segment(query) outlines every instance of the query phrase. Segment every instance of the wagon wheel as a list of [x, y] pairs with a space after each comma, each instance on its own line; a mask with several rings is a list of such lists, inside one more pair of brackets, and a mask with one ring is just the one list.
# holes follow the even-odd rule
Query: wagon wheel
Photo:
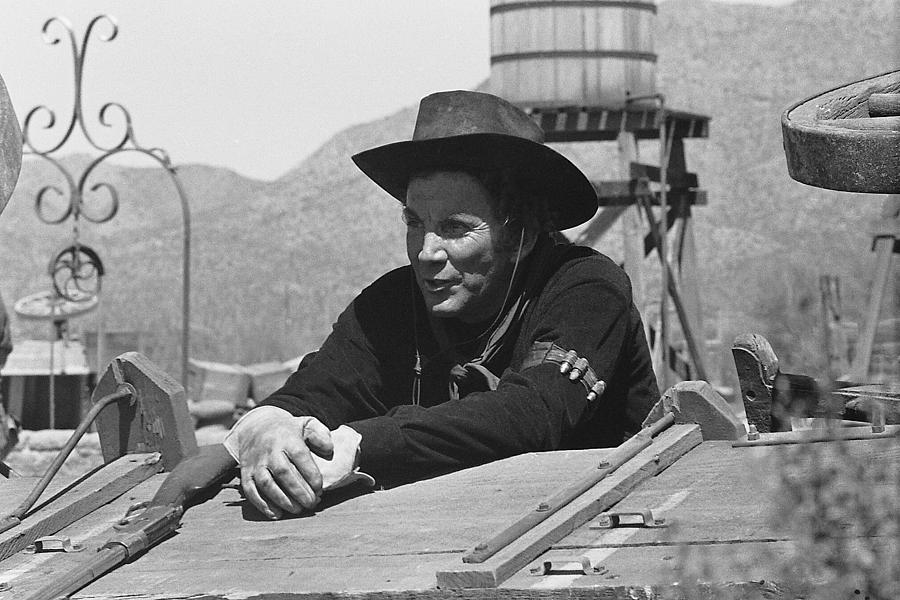
[[801, 101], [787, 109], [782, 116], [782, 132], [789, 173], [795, 180], [817, 187], [850, 192], [895, 194], [900, 193], [900, 70], [854, 82]]

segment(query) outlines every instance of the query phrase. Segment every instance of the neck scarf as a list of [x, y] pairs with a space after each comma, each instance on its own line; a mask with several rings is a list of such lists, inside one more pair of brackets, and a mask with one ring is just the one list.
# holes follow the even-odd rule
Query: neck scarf
[[[556, 253], [552, 250], [556, 247], [551, 240], [539, 240], [523, 266], [522, 276], [518, 278], [510, 297], [501, 309], [502, 317], [490, 328], [475, 338], [455, 344], [451, 341], [443, 321], [429, 316], [428, 321], [441, 349], [438, 355], [430, 358], [433, 360], [441, 355], [450, 356], [453, 363], [449, 373], [449, 398], [454, 400], [473, 392], [495, 390], [499, 382], [499, 376], [491, 370], [493, 360], [510, 350], [516, 339], [525, 313], [542, 288], [547, 275], [547, 269]], [[420, 380], [422, 367], [417, 342], [417, 358], [413, 394], [413, 404], [419, 404]], [[474, 351], [461, 354], [462, 347], [477, 341]]]

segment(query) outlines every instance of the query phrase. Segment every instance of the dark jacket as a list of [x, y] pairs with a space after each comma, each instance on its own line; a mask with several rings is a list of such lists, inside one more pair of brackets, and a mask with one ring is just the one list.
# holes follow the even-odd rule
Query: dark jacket
[[[284, 386], [264, 402], [298, 415], [314, 415], [332, 429], [345, 423], [362, 434], [360, 467], [383, 483], [410, 481], [526, 452], [616, 445], [636, 429], [659, 395], [641, 319], [632, 301], [630, 283], [623, 270], [602, 254], [579, 246], [553, 246], [536, 248], [525, 267], [531, 270], [532, 301], [511, 328], [500, 351], [484, 366], [501, 378], [495, 390], [469, 391], [466, 380], [459, 384], [459, 398], [451, 399], [451, 368], [480, 352], [478, 344], [453, 346], [439, 343], [409, 266], [391, 271], [363, 290], [338, 319], [320, 350], [307, 356]], [[584, 357], [607, 389], [598, 399], [588, 402], [586, 385], [560, 374], [560, 362], [540, 359], [548, 346]], [[442, 318], [448, 332], [466, 332], [467, 325]], [[417, 349], [421, 360], [419, 403], [415, 399]]]

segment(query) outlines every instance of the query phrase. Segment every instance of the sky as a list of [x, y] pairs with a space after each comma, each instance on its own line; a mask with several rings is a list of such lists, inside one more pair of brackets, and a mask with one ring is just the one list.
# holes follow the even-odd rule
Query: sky
[[[0, 74], [6, 83], [21, 123], [34, 106], [45, 105], [56, 113], [57, 126], [47, 129], [47, 113], [36, 114], [29, 129], [31, 140], [42, 149], [62, 138], [74, 108], [74, 65], [68, 35], [60, 23], [52, 23], [47, 32], [63, 41], [53, 46], [45, 43], [41, 29], [49, 17], [65, 17], [72, 25], [79, 47], [91, 20], [100, 14], [114, 17], [119, 31], [114, 41], [103, 41], [113, 30], [108, 21], [99, 22], [91, 35], [84, 61], [82, 104], [85, 126], [101, 144], [115, 143], [123, 130], [122, 115], [110, 113], [111, 128], [99, 122], [100, 107], [110, 101], [123, 105], [130, 115], [136, 139], [142, 147], [163, 147], [175, 164], [200, 163], [230, 168], [245, 176], [265, 180], [278, 179], [342, 129], [392, 114], [436, 90], [472, 89], [488, 78], [490, 71], [489, 0], [274, 0], [254, 3], [243, 0], [0, 0]], [[73, 134], [59, 154], [91, 150], [80, 134]], [[791, 0], [751, 0], [759, 4], [783, 4]]]

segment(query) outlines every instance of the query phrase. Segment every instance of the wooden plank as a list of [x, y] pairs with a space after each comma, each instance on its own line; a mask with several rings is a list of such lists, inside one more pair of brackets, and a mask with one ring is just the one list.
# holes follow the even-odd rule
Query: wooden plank
[[675, 423], [675, 414], [667, 411], [616, 448], [605, 457], [602, 465], [597, 465], [588, 470], [578, 480], [563, 488], [551, 497], [545, 499], [514, 522], [503, 529], [487, 540], [480, 543], [463, 557], [463, 561], [469, 563], [481, 563], [501, 549], [535, 527], [572, 501], [576, 499], [635, 456], [641, 451], [652, 444], [652, 438], [665, 429]]
[[[637, 139], [658, 139], [659, 131], [656, 120], [657, 112], [656, 107], [632, 106], [627, 109], [607, 105], [580, 107], [563, 106], [538, 108], [533, 106], [527, 108], [533, 119], [545, 130], [546, 142], [600, 141], [614, 141], [622, 131], [633, 133]], [[666, 115], [674, 137], [708, 138], [709, 117], [668, 109]], [[609, 79], [616, 76], [607, 72], [619, 61], [602, 61], [599, 70], [601, 79], [605, 77]], [[558, 119], [560, 112], [573, 115], [569, 118]], [[585, 119], [576, 113], [586, 113]], [[571, 128], [569, 124], [579, 124]]]
[[481, 588], [497, 586], [560, 539], [590, 519], [622, 499], [638, 484], [660, 472], [702, 441], [699, 427], [695, 425], [676, 425], [661, 434], [652, 445], [586, 493], [483, 563], [477, 565], [461, 566], [457, 569], [437, 572], [437, 583], [439, 588]]
[[[598, 201], [600, 206], [632, 205], [636, 203], [636, 197], [640, 195], [649, 197], [651, 205], [657, 206], [660, 202], [658, 191], [652, 191], [645, 185], [632, 180], [622, 180], [618, 181], [593, 181], [592, 183], [598, 195]], [[689, 189], [668, 190], [667, 197], [670, 202], [676, 201], [693, 205], [705, 205], [707, 201], [707, 194], [705, 190]]]
[[[457, 565], [463, 552], [487, 532], [502, 526], [539, 501], [562, 482], [573, 480], [605, 457], [609, 449], [526, 454], [425, 481], [386, 490], [328, 497], [318, 512], [280, 521], [266, 521], [243, 500], [237, 489], [228, 488], [185, 513], [179, 532], [130, 564], [121, 566], [78, 594], [88, 597], [123, 597], [137, 592], [162, 598], [184, 598], [186, 589], [207, 593], [226, 593], [245, 599], [253, 589], [302, 595], [335, 591], [338, 581], [353, 581], [353, 589], [379, 594], [382, 589], [434, 589], [436, 571]], [[43, 572], [28, 571], [15, 582], [21, 588], [47, 576], [47, 562]], [[279, 564], [296, 575], [283, 580]], [[69, 565], [79, 557], [75, 554], [59, 558]], [[118, 516], [128, 507], [123, 497]], [[73, 539], [84, 539], [73, 528]], [[192, 566], [188, 575], [180, 566]]]
[[[708, 552], [716, 561], [734, 556], [748, 559], [743, 571], [712, 570], [719, 582], [734, 581], [726, 590], [786, 598], [774, 568], [791, 547], [784, 524], [770, 518], [776, 479], [773, 475], [783, 448], [732, 448], [728, 442], [704, 442], [669, 468], [646, 480], [615, 505], [616, 510], [651, 508], [672, 526], [663, 529], [593, 530], [584, 525], [554, 545], [545, 556], [552, 559], [586, 553], [606, 571], [591, 576], [564, 574], [536, 577], [522, 570], [497, 589], [435, 589], [435, 572], [460, 565], [462, 551], [492, 529], [484, 523], [506, 523], [505, 514], [517, 515], [521, 506], [528, 506], [603, 457], [604, 450], [528, 454], [403, 487], [335, 500], [314, 515], [275, 522], [264, 521], [247, 507], [233, 486], [184, 514], [182, 530], [134, 562], [124, 565], [77, 594], [75, 598], [97, 600], [130, 600], [136, 597], [163, 600], [187, 598], [281, 600], [292, 598], [410, 600], [477, 598], [545, 599], [618, 598], [709, 597], [713, 594], [675, 595], [677, 582], [687, 591], [691, 573], [675, 569], [683, 552]], [[164, 476], [158, 475], [61, 532], [78, 541], [91, 540], [85, 552], [67, 555], [17, 555], [4, 562], [0, 582], [10, 585], [9, 598], [26, 597], [50, 576], [80, 559], [105, 539], [100, 533], [119, 518], [130, 503], [151, 497]], [[846, 450], [853, 456], [895, 464], [900, 460], [900, 446], [894, 441], [848, 443]], [[759, 551], [773, 551], [776, 560], [759, 563]]]
[[884, 427], [883, 432], [873, 432], [871, 428], [863, 426], [855, 427], [820, 428], [790, 431], [778, 433], [761, 433], [757, 440], [739, 440], [732, 444], [737, 447], [769, 446], [840, 441], [852, 441], [885, 439], [890, 441], [900, 436], [900, 425], [890, 425]]
[[[128, 453], [158, 451], [162, 454], [163, 466], [171, 471], [181, 459], [196, 452], [197, 448], [192, 419], [189, 414], [182, 386], [145, 356], [136, 352], [126, 352], [115, 359], [124, 375], [125, 381], [133, 385], [138, 393], [137, 403], [113, 403], [105, 407], [97, 417], [96, 426], [99, 434], [104, 461], [109, 462]], [[115, 391], [118, 384], [111, 365], [99, 380], [92, 397], [99, 398]]]
[[[614, 508], [619, 511], [653, 510], [654, 516], [666, 518], [666, 528], [628, 528], [629, 537], [622, 539], [623, 529], [594, 529], [589, 522], [554, 545], [554, 549], [568, 549], [577, 554], [579, 549], [636, 546], [715, 544], [734, 544], [740, 542], [766, 542], [790, 539], [790, 532], [786, 523], [773, 517], [779, 482], [773, 475], [782, 467], [785, 447], [734, 448], [729, 440], [704, 443], [684, 457], [672, 468], [666, 470], [636, 489]], [[849, 442], [841, 448], [849, 460], [872, 461], [900, 465], [900, 445], [895, 440], [886, 440]], [[878, 486], [873, 486], [871, 492], [874, 497], [880, 492]], [[889, 480], [880, 485], [890, 486]], [[788, 433], [773, 434], [784, 437]]]
[[[697, 188], [699, 183], [697, 174], [674, 168], [670, 160], [670, 164], [667, 170], [667, 184], [673, 189], [680, 189]], [[634, 162], [630, 166], [630, 175], [632, 179], [637, 179], [641, 177], [647, 177], [650, 181], [659, 183], [661, 175], [659, 166]]]
[[140, 501], [149, 500], [165, 478], [165, 474], [157, 474], [140, 483], [117, 498], [57, 532], [57, 536], [70, 538], [73, 543], [78, 543], [85, 547], [83, 551], [72, 553], [30, 553], [20, 552], [3, 561], [0, 571], [0, 585], [10, 591], [12, 598], [27, 598], [40, 589], [53, 577], [63, 574], [73, 567], [91, 559], [93, 554], [111, 537], [111, 527], [122, 518], [129, 506]]
[[[687, 208], [679, 199], [672, 198], [674, 194], [667, 194], [669, 200], [674, 202], [669, 203], [666, 218], [665, 232], [667, 235], [679, 220], [685, 218], [682, 207]], [[657, 250], [657, 242], [656, 237], [653, 232], [649, 232], [644, 237], [643, 244], [645, 256], [649, 256], [653, 250]]]
[[[633, 302], [642, 314], [646, 314], [647, 297], [644, 286], [643, 267], [644, 257], [639, 246], [639, 237], [643, 228], [639, 206], [630, 206], [621, 217], [622, 225], [623, 267], [631, 282]], [[627, 132], [621, 132], [617, 138], [619, 176], [624, 179], [628, 176], [630, 163], [637, 159], [637, 143], [634, 135]], [[648, 324], [646, 319], [644, 323], [646, 328]]]
[[[626, 512], [652, 509], [654, 518], [664, 518], [666, 528], [637, 528], [595, 529], [589, 522], [555, 544], [550, 550], [501, 586], [535, 592], [553, 589], [591, 588], [601, 597], [629, 598], [619, 594], [629, 587], [643, 591], [649, 597], [666, 597], [681, 584], [682, 594], [673, 597], [733, 597], [688, 593], [689, 586], [701, 575], [706, 582], [740, 584], [736, 591], [759, 591], [750, 584], [767, 581], [786, 594], [790, 588], [783, 569], [796, 555], [790, 526], [774, 512], [781, 492], [776, 474], [784, 459], [784, 448], [731, 448], [728, 442], [705, 442], [664, 472], [643, 484], [615, 506], [614, 510]], [[893, 440], [847, 443], [837, 455], [852, 461], [875, 461], [888, 465], [900, 465], [900, 446]], [[897, 536], [885, 536], [858, 540], [864, 545], [883, 544], [884, 556], [897, 556]], [[895, 479], [875, 483], [866, 493], [872, 497], [892, 498]], [[541, 566], [545, 560], [554, 566], [549, 576], [531, 576], [530, 567]], [[575, 570], [584, 556], [599, 571], [589, 576]], [[827, 597], [852, 597], [852, 593]], [[780, 592], [767, 597], [783, 597]], [[848, 540], [847, 551], [855, 542]]]
[[[733, 545], [705, 544], [681, 547], [666, 546], [650, 547], [646, 546], [588, 550], [573, 549], [552, 551], [541, 557], [541, 562], [551, 562], [554, 568], [548, 575], [536, 576], [524, 569], [502, 585], [501, 590], [518, 590], [522, 597], [554, 598], [566, 593], [576, 598], [587, 592], [605, 600], [654, 600], [662, 598], [743, 598], [792, 599], [796, 597], [784, 583], [771, 580], [773, 571], [792, 554], [793, 547], [790, 541]], [[596, 573], [586, 575], [576, 570], [570, 559], [586, 558], [599, 568]]]
[[[870, 291], [869, 302], [864, 318], [864, 324], [856, 345], [856, 355], [851, 368], [851, 379], [858, 382], [868, 381], [870, 364], [874, 341], [883, 304], [891, 277], [895, 237], [877, 237], [874, 243], [874, 248], [876, 255], [876, 266]], [[886, 197], [882, 206], [881, 215], [882, 220], [892, 220], [900, 222], [900, 194]], [[899, 156], [896, 164], [900, 164]]]
[[[136, 485], [162, 470], [162, 464], [157, 453], [127, 455], [72, 483], [63, 487], [25, 516], [20, 525], [0, 535], [0, 562], [32, 543], [37, 538], [56, 533], [63, 528], [117, 498]], [[13, 509], [28, 495], [38, 478], [20, 478], [3, 483], [4, 503], [14, 504]]]
[[609, 230], [623, 213], [627, 210], [627, 206], [621, 205], [601, 208], [595, 216], [588, 223], [575, 237], [572, 241], [576, 244], [596, 247], [600, 240]]

